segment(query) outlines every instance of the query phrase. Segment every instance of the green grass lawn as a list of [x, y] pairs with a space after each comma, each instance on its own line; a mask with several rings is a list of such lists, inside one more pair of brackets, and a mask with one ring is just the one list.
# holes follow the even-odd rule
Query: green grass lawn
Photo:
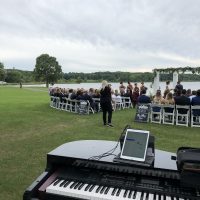
[[86, 116], [79, 115], [53, 109], [49, 107], [49, 98], [47, 88], [28, 88], [0, 87], [0, 199], [11, 200], [21, 200], [25, 189], [35, 180], [38, 175], [44, 171], [46, 163], [46, 154], [61, 144], [71, 141], [88, 139], [107, 140], [112, 140], [117, 141], [124, 127], [128, 124], [137, 129], [149, 130], [156, 138], [155, 146], [158, 149], [176, 152], [177, 148], [181, 146], [187, 146], [200, 147], [200, 129], [196, 128], [154, 124], [148, 123], [138, 123], [132, 122], [136, 111], [132, 109], [113, 112], [113, 122], [114, 128], [106, 127], [102, 126], [102, 113]]

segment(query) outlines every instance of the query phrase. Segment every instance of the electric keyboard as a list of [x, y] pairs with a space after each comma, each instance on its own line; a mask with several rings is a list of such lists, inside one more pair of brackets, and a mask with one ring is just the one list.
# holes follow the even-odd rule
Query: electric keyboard
[[110, 150], [116, 145], [116, 142], [106, 141], [87, 140], [85, 141], [77, 141], [64, 144], [47, 154], [47, 166], [45, 171], [29, 186], [24, 193], [23, 200], [81, 200], [79, 199], [85, 200], [89, 199], [94, 200], [129, 200], [133, 199], [138, 200], [195, 200], [200, 199], [200, 186], [192, 187], [183, 187], [180, 183], [180, 174], [176, 167], [176, 162], [171, 159], [172, 153], [156, 150], [155, 151], [155, 167], [148, 167], [135, 165], [131, 165], [124, 163], [117, 163], [113, 162], [114, 157], [120, 152], [120, 148], [118, 147], [113, 154], [98, 160], [91, 159], [92, 156], [97, 156]]

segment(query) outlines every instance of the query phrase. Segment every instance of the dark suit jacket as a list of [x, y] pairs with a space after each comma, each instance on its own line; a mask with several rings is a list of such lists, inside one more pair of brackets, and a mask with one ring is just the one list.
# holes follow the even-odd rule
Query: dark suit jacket
[[[197, 97], [193, 97], [192, 100], [191, 104], [194, 105], [200, 105], [200, 96], [195, 96]], [[199, 110], [195, 109], [194, 108], [193, 113], [195, 116], [200, 116], [200, 110], [198, 109]]]
[[[174, 98], [175, 100], [175, 104], [178, 105], [190, 105], [190, 98], [187, 97], [182, 95], [183, 96], [179, 96]], [[187, 112], [187, 110], [185, 109], [179, 108], [178, 111], [179, 109], [179, 113], [184, 114], [188, 113]]]
[[194, 105], [200, 105], [200, 96], [195, 96], [197, 97], [193, 97], [192, 100], [191, 104]]
[[150, 97], [149, 97], [145, 95], [142, 95], [138, 97], [138, 103], [151, 103], [151, 101]]
[[188, 97], [184, 96], [179, 96], [174, 98], [175, 100], [175, 104], [180, 105], [190, 105], [190, 99]]

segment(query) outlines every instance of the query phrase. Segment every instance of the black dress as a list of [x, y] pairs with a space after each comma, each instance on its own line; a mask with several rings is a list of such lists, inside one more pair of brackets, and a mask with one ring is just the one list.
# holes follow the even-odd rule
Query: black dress
[[107, 86], [103, 89], [101, 89], [100, 94], [101, 94], [100, 98], [100, 102], [101, 108], [103, 112], [103, 122], [105, 126], [107, 123], [107, 112], [108, 114], [108, 124], [111, 124], [112, 118], [112, 105], [111, 100], [112, 102], [111, 95], [111, 88], [108, 86]]

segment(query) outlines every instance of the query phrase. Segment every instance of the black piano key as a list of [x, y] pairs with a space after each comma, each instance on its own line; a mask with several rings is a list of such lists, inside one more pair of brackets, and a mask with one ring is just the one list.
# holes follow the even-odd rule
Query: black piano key
[[106, 186], [103, 186], [101, 190], [100, 191], [101, 195], [103, 193], [106, 188]]
[[135, 190], [132, 198], [135, 199], [137, 194], [137, 190]]
[[90, 192], [94, 189], [95, 185], [93, 185], [89, 188], [89, 192]]
[[62, 187], [67, 181], [68, 180], [64, 180], [64, 181], [60, 183], [59, 187]]
[[127, 195], [129, 190], [125, 190], [124, 193], [123, 197], [125, 198]]
[[86, 192], [89, 188], [90, 188], [91, 184], [88, 184], [85, 189]]
[[133, 191], [130, 190], [129, 195], [128, 193], [128, 198], [131, 198]]
[[65, 188], [66, 187], [72, 182], [70, 181], [69, 181], [65, 183], [63, 187]]
[[73, 188], [76, 189], [83, 183], [80, 182]]
[[156, 193], [154, 193], [153, 200], [156, 200]]
[[96, 193], [98, 193], [102, 187], [103, 186], [99, 186], [96, 190]]
[[81, 182], [78, 182], [75, 184], [73, 189], [76, 189], [80, 183]]
[[140, 200], [143, 200], [144, 196], [144, 192], [141, 192]]
[[74, 182], [70, 187], [72, 189], [77, 183], [78, 182]]
[[146, 193], [146, 195], [145, 200], [149, 200], [149, 193]]
[[82, 188], [85, 184], [86, 183], [81, 183], [78, 188], [78, 190], [81, 190]]
[[110, 187], [107, 187], [104, 193], [105, 194], [107, 194], [110, 189]]
[[121, 188], [119, 188], [117, 192], [116, 196], [119, 196], [121, 191]]
[[116, 191], [117, 191], [117, 188], [114, 188], [111, 194], [113, 196], [114, 196]]
[[58, 179], [52, 184], [55, 186], [60, 182], [61, 182], [62, 179]]

